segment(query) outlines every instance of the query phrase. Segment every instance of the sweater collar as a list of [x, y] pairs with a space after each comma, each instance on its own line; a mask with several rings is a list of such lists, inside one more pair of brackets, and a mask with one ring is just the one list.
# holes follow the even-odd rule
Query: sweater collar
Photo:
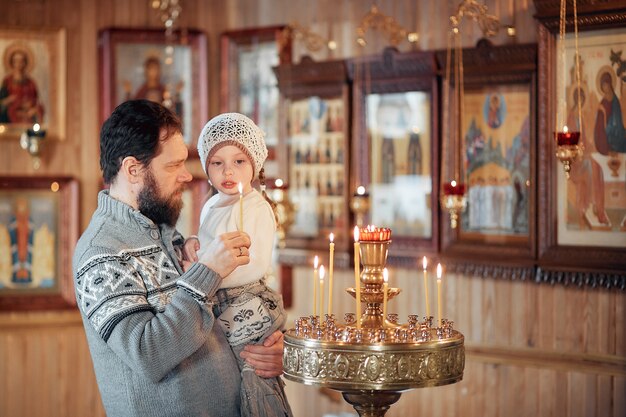
[[96, 211], [98, 214], [109, 217], [117, 221], [128, 225], [135, 224], [143, 228], [157, 228], [157, 225], [150, 219], [145, 216], [138, 210], [121, 201], [111, 197], [108, 190], [101, 190], [98, 195], [98, 207]]

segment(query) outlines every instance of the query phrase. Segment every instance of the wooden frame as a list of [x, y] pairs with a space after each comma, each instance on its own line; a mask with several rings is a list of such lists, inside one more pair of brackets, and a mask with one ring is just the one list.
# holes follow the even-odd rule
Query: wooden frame
[[149, 29], [110, 28], [99, 31], [99, 47], [100, 67], [99, 80], [101, 100], [100, 113], [100, 121], [104, 122], [118, 104], [128, 99], [143, 98], [164, 103], [169, 99], [171, 103], [170, 107], [181, 117], [184, 138], [193, 155], [197, 155], [196, 145], [198, 136], [208, 119], [208, 104], [207, 39], [205, 34], [196, 30], [177, 31], [170, 43], [163, 30]]
[[[572, 244], [564, 240], [563, 226], [567, 213], [564, 208], [568, 201], [560, 201], [570, 194], [571, 187], [581, 187], [576, 177], [579, 173], [573, 172], [573, 180], [565, 181], [561, 163], [555, 157], [556, 144], [552, 135], [556, 129], [555, 124], [559, 91], [557, 82], [567, 69], [560, 68], [557, 58], [557, 46], [559, 15], [558, 4], [549, 1], [535, 0], [538, 20], [542, 23], [539, 28], [539, 191], [539, 243], [538, 247], [539, 263], [538, 279], [543, 281], [571, 283], [581, 285], [625, 288], [626, 281], [626, 239], [622, 245], [605, 246], [594, 236], [599, 232], [595, 230], [584, 230], [592, 224], [581, 224], [580, 228], [586, 240]], [[626, 1], [606, 2], [599, 6], [590, 1], [578, 1], [578, 17], [583, 65], [581, 72], [583, 82], [582, 86], [587, 88], [587, 105], [594, 114], [598, 111], [602, 92], [595, 85], [597, 69], [593, 65], [603, 61], [611, 67], [610, 57], [600, 44], [591, 60], [585, 39], [596, 36], [600, 37], [607, 36], [602, 30], [626, 26]], [[593, 124], [586, 127], [589, 117], [583, 116], [583, 139], [588, 145], [582, 160], [574, 163], [585, 167], [585, 160], [592, 166], [598, 161], [593, 151], [595, 136]], [[568, 9], [567, 32], [573, 32], [573, 21]], [[626, 205], [620, 204], [619, 210], [626, 212]], [[624, 232], [615, 232], [621, 239], [625, 236]], [[571, 101], [571, 94], [567, 94], [566, 103]], [[570, 79], [567, 73], [565, 83], [569, 85]], [[593, 170], [589, 177], [594, 182]], [[570, 50], [565, 56], [572, 55]], [[575, 164], [573, 170], [578, 168]]]
[[240, 112], [251, 118], [266, 134], [266, 144], [270, 153], [264, 167], [267, 178], [277, 178], [279, 169], [276, 154], [279, 136], [279, 92], [276, 78], [272, 68], [278, 65], [291, 64], [292, 54], [291, 38], [286, 31], [286, 26], [272, 26], [224, 32], [221, 36], [220, 112]]
[[[65, 140], [66, 112], [66, 38], [64, 29], [20, 28], [1, 28], [0, 33], [0, 52], [3, 62], [0, 72], [0, 137], [17, 138], [27, 129], [32, 128], [34, 123], [39, 123], [47, 133], [47, 138]], [[16, 84], [12, 82], [12, 71], [19, 72], [27, 84], [26, 88], [21, 80], [19, 90]], [[25, 58], [23, 70], [13, 66], [13, 59], [17, 57], [19, 52]], [[10, 101], [11, 96], [18, 97]]]
[[[433, 256], [438, 251], [439, 237], [439, 213], [436, 192], [439, 187], [439, 128], [438, 121], [439, 97], [437, 83], [435, 55], [430, 52], [399, 53], [396, 49], [388, 48], [380, 55], [354, 59], [349, 64], [350, 77], [353, 81], [353, 138], [354, 148], [352, 152], [353, 166], [353, 178], [351, 185], [354, 191], [359, 184], [367, 187], [370, 195], [370, 222], [376, 223], [378, 217], [374, 210], [382, 205], [376, 196], [394, 195], [395, 200], [388, 205], [393, 212], [403, 207], [415, 207], [414, 202], [424, 207], [425, 216], [406, 221], [408, 232], [403, 233], [397, 223], [393, 224], [388, 219], [378, 226], [391, 228], [394, 244], [390, 246], [389, 264], [414, 268], [423, 255]], [[421, 153], [422, 167], [406, 168], [404, 177], [417, 184], [400, 185], [400, 164], [396, 162], [399, 157], [409, 155], [412, 144], [414, 149], [425, 150]], [[386, 144], [394, 148], [389, 161], [383, 162], [381, 155], [373, 153], [371, 142], [381, 135], [381, 154]], [[378, 100], [378, 118], [368, 113], [368, 99], [370, 106], [374, 106], [374, 100]], [[390, 124], [388, 120], [401, 114], [404, 118], [402, 126]], [[410, 149], [401, 155], [401, 150], [395, 151], [394, 139]], [[377, 119], [381, 127], [375, 132], [370, 129], [370, 124]], [[393, 172], [389, 172], [384, 163], [394, 166]], [[381, 181], [373, 171], [378, 165]], [[390, 193], [387, 186], [392, 186], [396, 189]], [[386, 129], [390, 140], [385, 141]], [[389, 216], [394, 223], [397, 217]], [[383, 105], [387, 107], [391, 111], [384, 111]], [[408, 165], [413, 157], [409, 156]], [[430, 112], [429, 118], [424, 114]]]
[[[453, 152], [460, 152], [461, 174], [467, 186], [468, 207], [459, 217], [459, 226], [452, 230], [447, 214], [443, 216], [441, 250], [449, 269], [461, 272], [475, 271], [480, 268], [483, 276], [515, 276], [531, 278], [536, 254], [536, 133], [536, 74], [537, 48], [535, 44], [494, 46], [488, 40], [480, 40], [476, 48], [463, 50], [464, 84], [464, 112], [460, 151], [451, 146]], [[446, 68], [446, 52], [438, 52], [439, 68]], [[454, 159], [449, 156], [442, 163], [447, 164], [450, 173], [454, 170]], [[455, 121], [451, 121], [449, 129], [457, 129]], [[492, 258], [495, 251], [500, 255], [497, 259]], [[441, 81], [446, 84], [445, 73]]]
[[290, 264], [310, 264], [312, 257], [309, 251], [328, 251], [328, 237], [331, 232], [335, 234], [335, 266], [343, 267], [348, 265], [351, 238], [350, 215], [348, 207], [349, 149], [349, 127], [347, 121], [350, 115], [349, 90], [346, 64], [343, 60], [316, 62], [306, 57], [298, 64], [275, 67], [281, 94], [281, 136], [280, 155], [286, 155], [285, 159], [280, 161], [281, 170], [289, 185], [289, 197], [298, 208], [296, 220], [287, 234], [286, 248], [279, 251], [279, 262]]
[[74, 290], [71, 257], [78, 238], [79, 217], [78, 182], [74, 179], [66, 177], [0, 177], [0, 261], [0, 310], [34, 310], [70, 307], [76, 305]]

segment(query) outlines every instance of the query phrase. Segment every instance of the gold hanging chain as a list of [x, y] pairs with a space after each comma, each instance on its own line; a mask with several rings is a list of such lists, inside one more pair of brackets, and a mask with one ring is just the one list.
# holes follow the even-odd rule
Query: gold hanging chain
[[[559, 34], [558, 55], [558, 59], [561, 63], [556, 67], [564, 70], [566, 65], [565, 54], [565, 47], [564, 42], [566, 22], [566, 0], [560, 0]], [[563, 125], [559, 123], [559, 107], [563, 108], [564, 113], [567, 111], [566, 106], [559, 106], [559, 104], [562, 100], [562, 98], [557, 98], [556, 101], [557, 106], [555, 112], [555, 131], [561, 131]], [[560, 77], [557, 73], [557, 90], [565, 94], [565, 86], [564, 77]], [[561, 114], [561, 117], [565, 117], [565, 114]]]
[[463, 131], [464, 99], [464, 72], [461, 42], [460, 32], [455, 33], [457, 44], [457, 50], [456, 50], [458, 66], [458, 98], [459, 96], [458, 108], [459, 114], [457, 119], [458, 121], [458, 129], [455, 156], [456, 157], [455, 164], [455, 180], [462, 182], [460, 173], [462, 160], [461, 158], [463, 143]]
[[580, 57], [578, 39], [578, 30], [577, 7], [576, 0], [573, 0], [574, 22], [575, 53], [575, 65], [577, 92], [576, 90], [577, 95], [578, 119], [579, 124], [578, 128], [582, 137], [583, 134], [582, 115], [581, 92], [582, 94], [581, 85], [581, 78]]
[[[445, 77], [446, 81], [444, 84], [443, 101], [444, 99], [443, 108], [449, 110], [450, 106], [451, 63], [451, 56], [453, 33], [451, 30], [448, 35], [448, 43], [446, 51], [446, 60]], [[444, 126], [446, 130], [446, 134], [444, 138], [447, 136], [447, 140], [443, 140], [442, 147], [442, 158], [448, 158], [448, 143], [450, 139], [451, 131], [449, 121], [449, 111], [443, 113], [447, 120], [444, 120]], [[446, 182], [448, 178], [444, 178], [444, 170], [447, 164], [443, 163], [441, 165], [441, 182], [440, 187], [443, 187], [444, 182]]]
[[[573, 131], [577, 129], [582, 134], [583, 129], [582, 118], [581, 76], [580, 59], [578, 36], [578, 29], [577, 6], [576, 0], [572, 0], [573, 6], [574, 32], [575, 54], [574, 58], [575, 70], [575, 79], [576, 89], [572, 94], [572, 99], [577, 93], [577, 106], [578, 126], [570, 126], [569, 129]], [[558, 53], [560, 63], [561, 72], [567, 73], [566, 66], [565, 36], [566, 30], [566, 4], [567, 0], [560, 0], [559, 38]], [[564, 111], [561, 115], [566, 120], [567, 110], [567, 99], [564, 106], [558, 106], [559, 101], [557, 98], [557, 109], [555, 112], [555, 130], [559, 132], [562, 127], [559, 123], [559, 107]], [[558, 89], [562, 94], [566, 95], [565, 80], [566, 76], [560, 76], [557, 73]], [[565, 120], [564, 125], [568, 122]]]

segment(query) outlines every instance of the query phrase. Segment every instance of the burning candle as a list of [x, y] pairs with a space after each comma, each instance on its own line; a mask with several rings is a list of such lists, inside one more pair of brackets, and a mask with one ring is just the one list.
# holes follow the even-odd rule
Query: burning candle
[[427, 270], [427, 259], [425, 255], [423, 258], [423, 277], [424, 285], [425, 297], [426, 313], [426, 317], [430, 316], [429, 298], [428, 291]]
[[241, 182], [238, 183], [239, 199], [239, 209], [240, 213], [239, 226], [239, 231], [243, 231], [243, 186]]
[[579, 142], [580, 136], [580, 132], [569, 132], [567, 126], [564, 126], [562, 132], [555, 132], [558, 147], [559, 146], [576, 146]]
[[328, 314], [332, 316], [332, 303], [333, 281], [333, 274], [334, 252], [334, 234], [330, 232], [329, 238], [330, 242], [329, 249], [329, 276], [328, 283], [329, 287], [328, 308]]
[[358, 197], [367, 197], [368, 195], [366, 192], [365, 187], [361, 185], [357, 187], [356, 192], [354, 195]]
[[323, 265], [322, 264], [319, 268], [319, 283], [320, 305], [320, 309], [319, 307], [320, 315], [320, 321], [323, 316], [324, 308], [324, 285], [325, 269]]
[[442, 267], [440, 263], [438, 263], [437, 268], [437, 295], [438, 313], [439, 325], [441, 328], [442, 322], [442, 311], [441, 292], [441, 288], [442, 280], [441, 282], [442, 274]]
[[465, 184], [461, 183], [457, 183], [457, 181], [453, 180], [451, 182], [443, 184], [443, 191], [444, 195], [464, 195], [465, 193]]
[[361, 329], [361, 302], [360, 279], [360, 257], [359, 253], [360, 249], [359, 232], [358, 226], [355, 226], [354, 231], [354, 260], [355, 268], [354, 266], [355, 281], [356, 303], [356, 318], [357, 328]]
[[317, 314], [317, 296], [318, 274], [318, 266], [319, 260], [318, 256], [315, 256], [314, 261], [313, 292], [314, 297], [313, 304], [313, 315], [316, 316]]
[[388, 290], [388, 272], [387, 268], [384, 268], [383, 271], [384, 284], [383, 285], [383, 325], [385, 321], [385, 320], [387, 316], [387, 312]]

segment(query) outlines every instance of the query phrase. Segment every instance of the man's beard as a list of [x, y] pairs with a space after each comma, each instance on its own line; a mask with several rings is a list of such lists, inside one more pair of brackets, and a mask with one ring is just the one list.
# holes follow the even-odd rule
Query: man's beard
[[148, 169], [145, 178], [144, 186], [139, 193], [138, 198], [138, 208], [141, 213], [150, 219], [156, 224], [165, 224], [174, 227], [176, 224], [183, 206], [183, 200], [177, 192], [165, 198], [160, 196], [160, 189], [150, 169]]

